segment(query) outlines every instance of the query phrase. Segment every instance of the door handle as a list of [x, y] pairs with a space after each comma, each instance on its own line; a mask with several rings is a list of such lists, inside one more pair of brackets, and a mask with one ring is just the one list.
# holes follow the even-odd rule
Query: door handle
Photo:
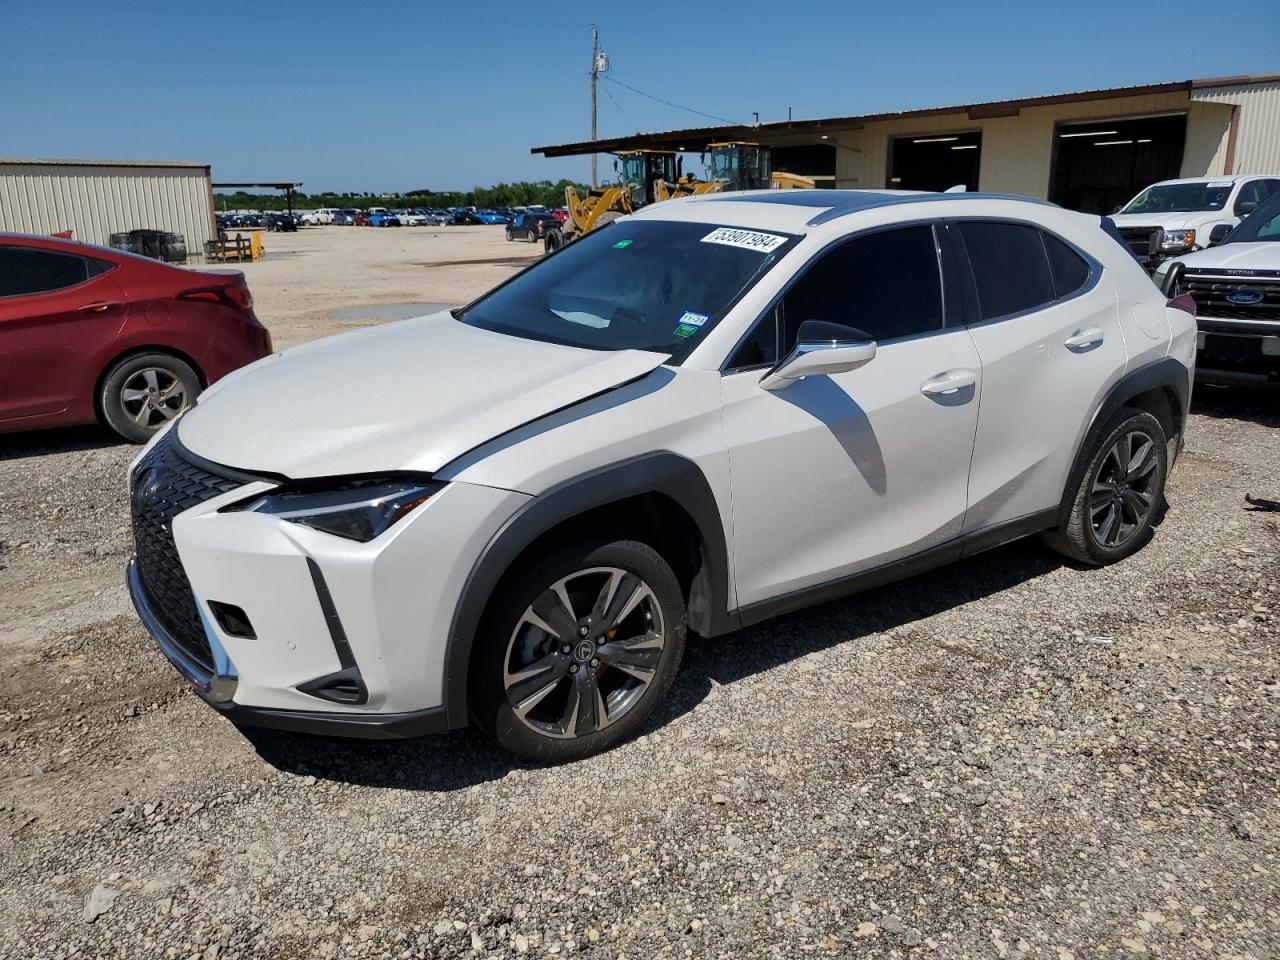
[[1103, 343], [1104, 333], [1099, 327], [1088, 327], [1078, 330], [1064, 340], [1064, 345], [1070, 349], [1081, 349]]
[[109, 301], [105, 302], [99, 302], [85, 305], [77, 309], [83, 312], [103, 312], [114, 307], [120, 307], [124, 303], [117, 301]]
[[920, 387], [921, 393], [927, 396], [945, 396], [955, 394], [960, 390], [975, 385], [977, 381], [977, 375], [972, 369], [960, 368], [945, 372], [924, 382]]

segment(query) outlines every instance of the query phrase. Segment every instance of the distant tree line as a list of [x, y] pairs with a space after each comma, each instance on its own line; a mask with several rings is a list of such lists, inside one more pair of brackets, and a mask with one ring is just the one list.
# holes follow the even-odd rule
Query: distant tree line
[[[590, 189], [584, 185], [563, 179], [554, 183], [549, 181], [501, 183], [491, 187], [476, 187], [469, 191], [437, 191], [425, 188], [399, 193], [354, 192], [309, 194], [298, 192], [293, 194], [293, 209], [388, 207], [471, 207], [526, 206], [539, 204], [550, 207], [563, 206], [566, 186], [574, 186], [580, 194]], [[238, 191], [215, 194], [215, 208], [233, 210], [248, 209], [270, 211], [286, 209], [286, 196], [282, 193], [253, 194]]]

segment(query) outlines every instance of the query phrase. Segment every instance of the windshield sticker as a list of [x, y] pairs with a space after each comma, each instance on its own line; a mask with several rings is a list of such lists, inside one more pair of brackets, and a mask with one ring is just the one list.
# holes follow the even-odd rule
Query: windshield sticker
[[681, 325], [690, 325], [696, 327], [701, 327], [710, 319], [709, 315], [698, 313], [691, 311], [686, 311], [679, 319], [678, 323]]
[[741, 229], [722, 227], [715, 230], [703, 238], [701, 242], [718, 244], [731, 246], [763, 253], [769, 253], [786, 242], [787, 237]]
[[674, 336], [682, 338], [689, 338], [698, 332], [698, 327], [688, 323], [679, 323], [673, 332]]
[[622, 239], [612, 245], [613, 249], [624, 249], [633, 243], [633, 239]]
[[1230, 188], [1233, 184], [1230, 180], [1225, 182], [1210, 182], [1205, 185], [1210, 189], [1221, 188]]

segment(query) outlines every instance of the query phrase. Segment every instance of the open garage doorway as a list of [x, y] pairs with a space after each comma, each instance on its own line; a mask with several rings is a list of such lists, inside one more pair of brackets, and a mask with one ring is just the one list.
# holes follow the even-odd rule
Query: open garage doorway
[[836, 186], [836, 149], [832, 144], [818, 144], [782, 146], [773, 147], [771, 153], [772, 171], [791, 173], [811, 178], [819, 188], [832, 188]]
[[1066, 208], [1088, 213], [1109, 214], [1151, 183], [1180, 176], [1186, 137], [1187, 114], [1176, 114], [1117, 120], [1112, 119], [1057, 124], [1054, 136], [1050, 200]]
[[960, 185], [971, 191], [978, 189], [982, 135], [980, 131], [895, 138], [891, 144], [888, 188], [930, 191], [942, 191]]

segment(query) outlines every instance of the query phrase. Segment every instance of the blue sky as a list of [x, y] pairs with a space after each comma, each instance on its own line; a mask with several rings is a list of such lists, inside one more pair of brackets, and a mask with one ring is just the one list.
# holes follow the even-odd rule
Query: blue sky
[[[192, 160], [212, 163], [216, 180], [296, 180], [307, 190], [463, 189], [504, 180], [587, 178], [586, 158], [548, 160], [529, 155], [529, 146], [589, 138], [590, 28], [597, 23], [615, 82], [601, 82], [600, 136], [712, 123], [705, 115], [734, 120], [801, 118], [913, 108], [1189, 78], [1280, 71], [1280, 3], [1276, 0], [1142, 3], [1086, 0], [1050, 3], [978, 0], [870, 2], [582, 3], [433, 3], [419, 0], [0, 0], [0, 155]], [[659, 104], [627, 86], [689, 109]]]

